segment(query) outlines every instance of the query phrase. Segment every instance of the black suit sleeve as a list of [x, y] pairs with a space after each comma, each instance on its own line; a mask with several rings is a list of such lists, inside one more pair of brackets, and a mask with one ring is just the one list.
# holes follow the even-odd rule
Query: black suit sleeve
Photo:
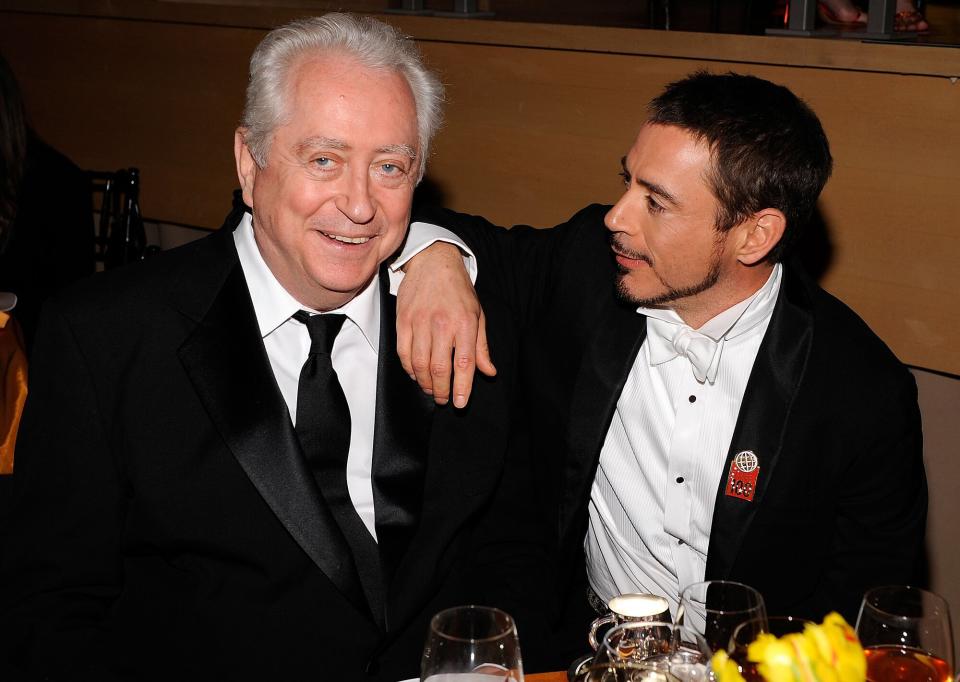
[[871, 430], [855, 435], [864, 442], [846, 472], [842, 474], [833, 543], [833, 551], [826, 576], [830, 586], [827, 601], [820, 611], [839, 610], [852, 624], [857, 615], [862, 596], [870, 587], [891, 584], [918, 584], [927, 509], [927, 488], [923, 463], [921, 422], [915, 380], [905, 369], [900, 368], [896, 384], [877, 388], [880, 395], [876, 417]]
[[580, 211], [567, 221], [549, 229], [539, 229], [525, 225], [517, 225], [508, 229], [494, 225], [482, 217], [463, 214], [431, 206], [422, 206], [417, 209], [412, 220], [441, 226], [452, 231], [464, 240], [477, 257], [479, 270], [477, 288], [485, 288], [509, 303], [522, 323], [531, 321], [554, 293], [561, 277], [580, 270], [577, 255], [583, 241], [595, 242], [597, 226], [602, 224], [607, 207], [599, 205], [591, 205]]
[[92, 372], [67, 320], [48, 304], [43, 315], [30, 370], [30, 390], [19, 433], [14, 478], [14, 501], [0, 574], [3, 639], [10, 660], [50, 679], [61, 679], [70, 667], [70, 679], [77, 679], [77, 672], [94, 654], [89, 647], [120, 588], [122, 573], [119, 548], [124, 500], [120, 475], [111, 451]]
[[525, 669], [527, 673], [554, 670], [567, 664], [556, 660], [552, 645], [552, 626], [558, 614], [554, 573], [547, 541], [549, 524], [536, 492], [539, 483], [525, 439], [526, 435], [515, 431], [505, 461], [504, 472], [497, 490], [478, 526], [476, 538], [476, 559], [470, 580], [474, 584], [483, 586], [484, 603], [500, 608], [513, 616], [518, 628]]

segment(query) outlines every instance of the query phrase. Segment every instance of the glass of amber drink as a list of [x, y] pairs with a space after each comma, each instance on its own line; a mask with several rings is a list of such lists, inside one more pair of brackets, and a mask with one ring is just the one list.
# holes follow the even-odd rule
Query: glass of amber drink
[[918, 588], [902, 586], [887, 586], [870, 589], [864, 596], [857, 622], [856, 631], [867, 657], [867, 682], [952, 682], [954, 657], [952, 630], [947, 602], [940, 596]]

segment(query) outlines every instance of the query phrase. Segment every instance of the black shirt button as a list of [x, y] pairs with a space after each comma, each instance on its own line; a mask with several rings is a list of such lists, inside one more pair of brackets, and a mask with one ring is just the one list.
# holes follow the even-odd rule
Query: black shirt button
[[681, 484], [684, 482], [684, 477], [680, 476], [676, 478], [676, 483]]
[[695, 395], [690, 395], [688, 399], [690, 403], [692, 403], [696, 402], [697, 399]]

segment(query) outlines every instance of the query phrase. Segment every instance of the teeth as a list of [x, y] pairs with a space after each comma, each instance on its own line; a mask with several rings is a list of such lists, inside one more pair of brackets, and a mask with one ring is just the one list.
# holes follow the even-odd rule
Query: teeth
[[322, 233], [327, 237], [344, 243], [355, 244], [363, 244], [369, 241], [371, 237], [349, 237], [327, 233]]

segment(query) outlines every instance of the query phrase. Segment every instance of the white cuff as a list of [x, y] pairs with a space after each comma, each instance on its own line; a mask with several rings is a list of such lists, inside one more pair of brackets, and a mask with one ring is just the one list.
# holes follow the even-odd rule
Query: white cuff
[[447, 229], [433, 224], [421, 222], [413, 222], [411, 226], [402, 251], [393, 262], [389, 264], [388, 271], [390, 282], [390, 293], [396, 295], [404, 276], [401, 268], [411, 259], [423, 250], [437, 242], [444, 242], [456, 245], [463, 255], [464, 266], [468, 272], [472, 283], [476, 282], [478, 270], [476, 259], [473, 253], [459, 237]]

